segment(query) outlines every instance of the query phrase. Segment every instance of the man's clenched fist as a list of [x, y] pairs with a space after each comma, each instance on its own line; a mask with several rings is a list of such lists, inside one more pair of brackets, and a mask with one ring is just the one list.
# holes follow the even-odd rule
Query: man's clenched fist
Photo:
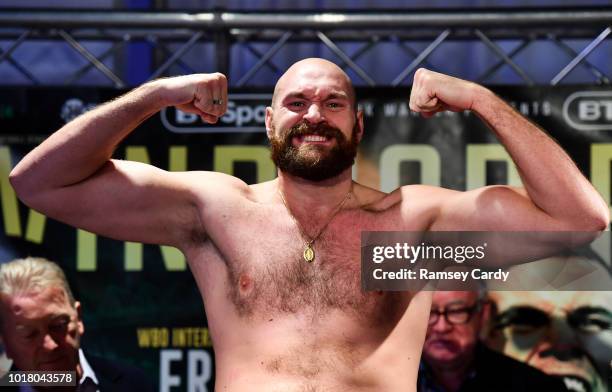
[[482, 87], [477, 84], [422, 68], [415, 72], [409, 105], [411, 110], [422, 114], [422, 116], [427, 118], [432, 116], [438, 112], [448, 110], [454, 111], [473, 110], [476, 95]]
[[211, 74], [194, 74], [157, 80], [155, 81], [162, 90], [162, 95], [165, 106], [175, 106], [178, 110], [199, 115], [206, 123], [216, 123], [221, 116], [226, 112], [228, 97], [226, 76], [220, 73], [213, 73]]

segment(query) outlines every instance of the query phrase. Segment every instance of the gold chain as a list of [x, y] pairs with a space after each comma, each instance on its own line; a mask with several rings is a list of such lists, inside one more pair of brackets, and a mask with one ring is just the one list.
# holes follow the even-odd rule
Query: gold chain
[[279, 186], [277, 189], [278, 193], [284, 205], [299, 231], [300, 235], [304, 241], [305, 248], [303, 254], [303, 258], [308, 262], [312, 262], [315, 257], [314, 249], [313, 247], [316, 240], [322, 235], [333, 219], [342, 208], [348, 199], [349, 199], [353, 189], [353, 185], [351, 181], [351, 187], [343, 199], [338, 204], [323, 227], [319, 230], [317, 234], [312, 238], [308, 236], [299, 222], [295, 217], [291, 211]]

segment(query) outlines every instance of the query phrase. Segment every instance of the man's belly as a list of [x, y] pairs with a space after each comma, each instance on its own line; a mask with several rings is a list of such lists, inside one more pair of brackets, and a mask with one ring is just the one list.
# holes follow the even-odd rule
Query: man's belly
[[335, 344], [328, 347], [291, 345], [283, 347], [272, 345], [265, 350], [256, 347], [256, 351], [244, 350], [232, 350], [216, 353], [217, 372], [216, 377], [216, 390], [221, 391], [388, 391], [413, 391], [416, 386], [416, 376], [420, 354], [419, 350], [410, 353], [408, 349], [399, 350], [395, 359], [386, 361], [376, 358], [375, 346], [354, 344], [342, 348]]
[[215, 391], [240, 392], [246, 391], [279, 392], [400, 392], [411, 392], [416, 391], [416, 376], [409, 376], [407, 372], [401, 372], [394, 376], [386, 377], [380, 374], [375, 377], [363, 375], [358, 375], [347, 377], [342, 375], [330, 373], [309, 378], [300, 378], [292, 376], [279, 375], [273, 378], [263, 373], [255, 371], [248, 367], [236, 367], [233, 372], [226, 377], [217, 378]]
[[[216, 381], [216, 391], [411, 391], [416, 388], [416, 378], [424, 334], [421, 320], [404, 318], [376, 327], [355, 322], [354, 316], [338, 312], [321, 315], [301, 315], [271, 317], [269, 321], [261, 322], [248, 321], [229, 323], [220, 334], [223, 339], [217, 339], [215, 326], [211, 325], [213, 335], [217, 368]], [[408, 308], [406, 314], [416, 311]], [[420, 311], [429, 313], [428, 309]]]
[[338, 244], [326, 248], [324, 242], [319, 246], [316, 263], [305, 263], [303, 259], [277, 256], [278, 249], [284, 249], [287, 254], [299, 254], [300, 249], [289, 248], [284, 240], [274, 243], [280, 232], [258, 248], [259, 252], [240, 253], [222, 252], [210, 244], [188, 258], [190, 265], [202, 294], [215, 351], [216, 367], [216, 389], [220, 391], [326, 390], [339, 391], [345, 390], [408, 391], [415, 389], [418, 365], [427, 325], [431, 299], [421, 293], [413, 297], [409, 293], [383, 292], [365, 292], [361, 291], [358, 234], [343, 234], [342, 241], [331, 236], [329, 244]]

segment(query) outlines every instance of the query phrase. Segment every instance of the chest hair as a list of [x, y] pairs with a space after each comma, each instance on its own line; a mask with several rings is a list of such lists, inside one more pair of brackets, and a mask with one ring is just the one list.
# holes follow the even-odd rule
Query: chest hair
[[333, 310], [337, 310], [372, 323], [379, 323], [398, 313], [399, 309], [398, 293], [388, 292], [363, 292], [361, 286], [360, 251], [359, 230], [335, 229], [331, 228], [314, 244], [316, 255], [314, 262], [308, 263], [302, 257], [303, 248], [298, 240], [280, 237], [278, 241], [259, 246], [259, 254], [250, 256], [250, 262], [244, 262], [248, 255], [243, 255], [238, 262], [228, 263], [229, 297], [240, 315], [246, 317], [267, 317], [277, 314], [306, 314], [319, 317]]

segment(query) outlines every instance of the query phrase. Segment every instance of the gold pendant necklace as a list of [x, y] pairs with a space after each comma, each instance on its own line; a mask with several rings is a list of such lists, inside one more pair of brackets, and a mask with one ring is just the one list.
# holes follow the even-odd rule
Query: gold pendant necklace
[[338, 205], [337, 205], [327, 221], [314, 237], [310, 238], [305, 232], [300, 224], [291, 211], [279, 187], [277, 190], [282, 202], [299, 231], [300, 235], [304, 241], [304, 246], [303, 257], [305, 261], [309, 263], [315, 260], [314, 242], [320, 237], [336, 215], [341, 210], [343, 206], [350, 197], [353, 187], [353, 183], [345, 196]]
[[308, 262], [312, 262], [314, 259], [315, 255], [314, 250], [311, 243], [306, 243], [305, 248], [303, 254], [303, 258]]

